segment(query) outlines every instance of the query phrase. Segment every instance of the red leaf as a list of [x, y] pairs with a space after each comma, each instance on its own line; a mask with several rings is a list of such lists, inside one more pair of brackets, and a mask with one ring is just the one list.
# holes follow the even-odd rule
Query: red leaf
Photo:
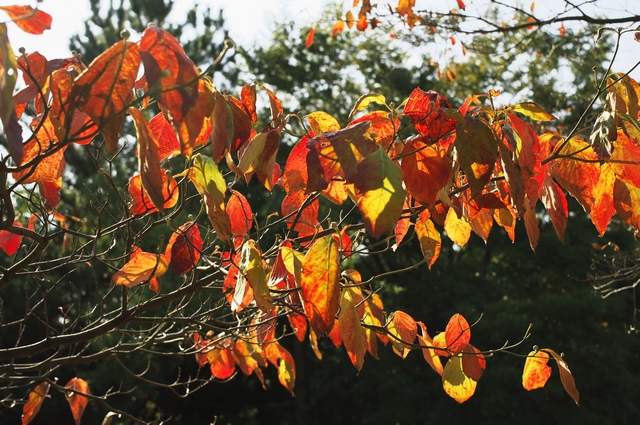
[[138, 44], [122, 40], [112, 46], [96, 58], [82, 74], [76, 78], [70, 96], [76, 107], [87, 114], [98, 126], [104, 136], [108, 152], [114, 154], [117, 148], [118, 140], [125, 118], [125, 112], [131, 105], [133, 97], [133, 91], [140, 63], [140, 56]]
[[614, 191], [613, 195], [615, 208], [620, 218], [637, 231], [640, 231], [640, 188], [631, 185], [626, 183], [621, 180], [617, 179], [614, 185]]
[[482, 192], [483, 188], [490, 180], [498, 155], [498, 148], [494, 133], [484, 120], [470, 116], [468, 116], [461, 122], [459, 122], [456, 129], [457, 137], [454, 144], [458, 152], [458, 160], [462, 169], [465, 173], [471, 189], [471, 198]]
[[178, 228], [172, 235], [165, 250], [166, 261], [170, 264], [175, 273], [179, 275], [183, 275], [192, 269], [199, 261], [204, 242], [201, 237], [200, 230], [193, 222], [189, 221]]
[[148, 84], [163, 110], [171, 117], [171, 122], [179, 137], [182, 155], [191, 155], [196, 141], [201, 133], [205, 124], [205, 119], [211, 116], [214, 108], [213, 92], [211, 85], [201, 78], [195, 65], [186, 55], [179, 41], [167, 31], [155, 26], [150, 26], [145, 29], [140, 42], [140, 55], [143, 63]]
[[332, 235], [328, 235], [315, 241], [303, 259], [300, 285], [302, 289], [302, 296], [304, 303], [304, 307], [312, 329], [320, 335], [330, 331], [334, 325], [336, 312], [338, 311], [340, 290], [339, 283], [340, 272], [339, 241]]
[[355, 125], [361, 122], [370, 122], [369, 133], [376, 142], [382, 146], [387, 151], [394, 141], [395, 133], [400, 127], [400, 120], [396, 118], [395, 123], [391, 120], [387, 111], [373, 111], [358, 118], [352, 121], [348, 125], [348, 127]]
[[[140, 174], [135, 174], [129, 181], [128, 188], [128, 192], [132, 199], [132, 203], [130, 207], [131, 214], [136, 215], [141, 215], [158, 211], [158, 209], [154, 206], [145, 190], [143, 188]], [[165, 209], [173, 207], [177, 203], [179, 196], [178, 186], [175, 180], [167, 174], [167, 170], [162, 170], [161, 178], [162, 184], [162, 192], [164, 200], [163, 207]]]
[[305, 44], [306, 48], [310, 48], [312, 45], [314, 40], [315, 28], [311, 28], [308, 33], [307, 35]]
[[138, 165], [142, 185], [153, 204], [161, 213], [164, 211], [164, 201], [165, 203], [163, 177], [165, 174], [159, 164], [160, 160], [158, 150], [159, 144], [148, 124], [143, 114], [139, 109], [133, 108], [129, 108], [128, 112], [133, 118], [136, 130], [138, 146]]
[[458, 7], [463, 10], [465, 10], [466, 6], [463, 0], [457, 0]]
[[294, 226], [292, 230], [298, 232], [299, 236], [304, 236], [316, 233], [320, 225], [318, 220], [319, 206], [318, 199], [314, 199], [310, 202], [305, 202], [309, 195], [305, 195], [304, 191], [300, 190], [289, 194], [285, 197], [282, 203], [282, 211], [283, 217], [287, 217], [287, 226], [290, 230], [292, 225]]
[[173, 128], [162, 112], [160, 112], [153, 117], [149, 122], [149, 126], [151, 130], [158, 142], [158, 156], [160, 161], [161, 161], [174, 156], [180, 153], [180, 144], [176, 134]]
[[232, 377], [235, 372], [235, 359], [231, 350], [224, 348], [215, 348], [208, 352], [207, 353], [207, 358], [213, 378], [221, 380], [226, 380]]
[[248, 113], [250, 117], [253, 124], [257, 124], [258, 120], [256, 108], [256, 103], [257, 97], [256, 88], [255, 84], [243, 86], [241, 90], [241, 101]]
[[471, 333], [469, 324], [463, 316], [459, 314], [455, 314], [451, 318], [445, 330], [445, 337], [446, 347], [454, 354], [461, 352], [465, 345], [469, 343]]
[[[12, 233], [8, 230], [2, 230], [0, 233], [0, 248], [9, 256], [13, 256], [18, 250], [22, 242], [23, 237], [24, 236]], [[22, 227], [22, 225], [17, 221], [13, 222], [13, 226]]]
[[541, 198], [549, 215], [559, 240], [564, 241], [564, 236], [569, 215], [568, 206], [565, 194], [557, 183], [553, 179], [550, 175], [546, 175], [542, 188], [542, 193]]
[[253, 225], [253, 213], [250, 205], [247, 199], [239, 192], [231, 189], [231, 195], [227, 203], [226, 210], [231, 222], [231, 231], [234, 236], [241, 236], [249, 233]]
[[22, 6], [14, 5], [12, 6], [0, 6], [0, 10], [5, 11], [11, 19], [19, 28], [28, 33], [38, 35], [51, 28], [52, 18], [49, 14], [38, 9], [34, 9], [30, 6]]
[[39, 411], [44, 400], [48, 393], [50, 386], [50, 384], [46, 382], [42, 382], [33, 390], [29, 394], [27, 402], [23, 407], [22, 420], [22, 425], [26, 425], [32, 421]]
[[608, 162], [616, 176], [621, 180], [636, 187], [640, 188], [640, 173], [637, 168], [640, 164], [640, 141], [631, 139], [620, 129], [617, 135], [617, 139], [614, 144], [614, 149]]
[[450, 109], [451, 106], [445, 97], [438, 93], [433, 91], [425, 92], [416, 87], [409, 97], [404, 108], [403, 114], [407, 116], [414, 124], [416, 129], [420, 135], [424, 137], [427, 143], [434, 143], [455, 129], [456, 125], [455, 120], [446, 115], [444, 109]]
[[279, 183], [287, 194], [302, 190], [306, 190], [308, 178], [307, 169], [307, 155], [309, 151], [307, 144], [310, 139], [305, 135], [292, 149], [285, 165], [282, 177]]
[[411, 151], [415, 153], [403, 157], [401, 166], [404, 176], [404, 181], [408, 191], [414, 199], [426, 206], [432, 206], [438, 199], [438, 193], [449, 181], [452, 171], [452, 162], [449, 156], [441, 154], [434, 148], [419, 141], [415, 141], [406, 143], [403, 153], [409, 154]]
[[89, 401], [89, 399], [85, 396], [78, 393], [90, 394], [89, 384], [81, 378], [72, 378], [65, 387], [68, 390], [65, 394], [70, 406], [76, 425], [80, 425], [82, 416]]

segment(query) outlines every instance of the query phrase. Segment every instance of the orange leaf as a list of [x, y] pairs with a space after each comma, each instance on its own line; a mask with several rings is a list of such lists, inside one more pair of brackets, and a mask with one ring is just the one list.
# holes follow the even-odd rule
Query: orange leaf
[[640, 231], [640, 188], [631, 185], [626, 183], [621, 180], [617, 179], [614, 185], [614, 191], [613, 195], [614, 199], [614, 207], [620, 218], [629, 225], [633, 227], [636, 231]]
[[590, 215], [592, 221], [600, 235], [604, 234], [611, 219], [616, 213], [614, 201], [614, 191], [615, 183], [617, 179], [609, 163], [604, 163], [601, 167], [601, 171], [599, 180], [594, 192], [595, 200], [594, 207]]
[[320, 335], [329, 332], [334, 325], [336, 312], [338, 311], [340, 290], [339, 283], [340, 272], [339, 241], [332, 235], [328, 235], [315, 241], [303, 259], [300, 285], [302, 289], [302, 296], [306, 313], [313, 330]]
[[158, 100], [161, 107], [171, 118], [171, 122], [179, 137], [182, 155], [191, 155], [195, 143], [205, 124], [205, 119], [211, 116], [214, 108], [214, 99], [211, 84], [203, 79], [199, 74], [196, 66], [186, 55], [179, 41], [167, 31], [155, 26], [148, 26], [143, 33], [140, 43], [140, 55], [144, 65], [146, 78], [151, 91]]
[[366, 348], [365, 343], [365, 333], [355, 306], [354, 297], [350, 289], [344, 289], [340, 301], [340, 312], [338, 318], [339, 329], [345, 348], [352, 363], [359, 372], [363, 365]]
[[422, 253], [430, 270], [431, 268], [439, 256], [441, 249], [441, 236], [435, 227], [431, 219], [428, 218], [428, 214], [421, 213], [418, 218], [415, 225], [415, 229], [420, 245]]
[[305, 135], [292, 149], [286, 162], [282, 176], [282, 178], [279, 183], [288, 195], [289, 194], [301, 190], [306, 190], [308, 178], [307, 167], [307, 155], [309, 151], [307, 144], [310, 139]]
[[620, 129], [617, 134], [617, 139], [614, 144], [615, 147], [608, 162], [617, 177], [621, 180], [636, 187], [640, 188], [640, 173], [637, 168], [640, 164], [640, 141], [631, 139]]
[[[130, 207], [131, 214], [136, 215], [141, 215], [158, 211], [151, 201], [148, 195], [142, 186], [142, 182], [140, 174], [135, 174], [129, 181], [128, 188], [128, 192], [132, 199], [132, 203]], [[166, 170], [162, 170], [161, 178], [162, 186], [162, 192], [164, 200], [163, 208], [171, 208], [177, 203], [179, 196], [179, 192], [177, 182], [173, 178], [169, 176]]]
[[548, 353], [544, 351], [531, 351], [526, 359], [522, 376], [522, 383], [524, 388], [528, 391], [544, 387], [552, 372], [551, 367], [547, 364], [550, 358]]
[[440, 359], [436, 351], [432, 348], [430, 348], [434, 346], [432, 339], [427, 332], [426, 326], [422, 322], [418, 322], [422, 332], [422, 335], [417, 335], [418, 339], [420, 345], [424, 347], [422, 350], [423, 352], [423, 356], [432, 369], [441, 376], [443, 375], [443, 367], [441, 363]]
[[51, 28], [52, 18], [49, 14], [38, 9], [34, 9], [30, 6], [22, 6], [14, 5], [12, 6], [0, 6], [0, 9], [7, 13], [11, 19], [19, 28], [28, 33], [38, 35]]
[[164, 113], [160, 112], [153, 117], [149, 122], [149, 126], [151, 130], [158, 142], [158, 156], [160, 161], [174, 156], [180, 153], [180, 144], [175, 132]]
[[455, 354], [460, 352], [465, 345], [469, 343], [471, 334], [470, 327], [466, 319], [461, 314], [456, 314], [451, 317], [445, 331], [445, 335], [446, 347]]
[[599, 159], [588, 143], [579, 139], [573, 138], [568, 141], [557, 154], [566, 156], [552, 163], [551, 170], [551, 176], [557, 181], [560, 186], [566, 190], [577, 199], [587, 213], [590, 213], [593, 208], [595, 200], [595, 190], [600, 177], [600, 170]]
[[240, 155], [238, 166], [246, 182], [249, 182], [254, 173], [267, 189], [271, 191], [277, 181], [280, 177], [280, 170], [279, 166], [275, 161], [281, 139], [280, 130], [276, 129], [260, 133], [254, 136]]
[[227, 203], [226, 210], [231, 222], [231, 231], [234, 236], [241, 236], [249, 233], [253, 225], [253, 213], [250, 205], [246, 197], [236, 190], [231, 190], [231, 195]]
[[206, 354], [210, 369], [213, 378], [221, 380], [225, 380], [231, 378], [235, 372], [235, 359], [231, 350], [224, 348], [214, 348]]
[[314, 40], [315, 28], [311, 28], [308, 33], [307, 36], [305, 44], [306, 48], [310, 48], [312, 45]]
[[463, 10], [465, 10], [466, 6], [463, 0], [457, 0], [458, 7]]
[[172, 268], [176, 274], [183, 275], [192, 269], [199, 261], [204, 241], [202, 240], [199, 227], [191, 221], [189, 221], [178, 228], [172, 235], [165, 250], [165, 256], [167, 263], [170, 263]]
[[21, 183], [42, 182], [51, 182], [56, 181], [61, 178], [66, 166], [63, 154], [66, 149], [66, 145], [60, 147], [56, 145], [58, 141], [55, 134], [51, 121], [47, 119], [40, 126], [40, 118], [36, 118], [31, 123], [32, 128], [37, 128], [37, 133], [33, 134], [29, 141], [23, 147], [24, 155], [21, 165], [33, 163], [33, 165], [26, 168], [22, 171], [12, 173], [13, 178]]
[[163, 191], [164, 187], [162, 180], [164, 174], [159, 165], [160, 160], [158, 152], [159, 144], [148, 124], [143, 114], [139, 109], [129, 107], [128, 112], [133, 118], [137, 134], [138, 150], [138, 164], [141, 181], [143, 187], [154, 205], [161, 213], [164, 212], [164, 204], [165, 200]]
[[332, 35], [334, 38], [338, 36], [337, 35], [345, 30], [345, 21], [343, 20], [338, 20], [334, 25], [332, 31]]
[[72, 378], [65, 387], [68, 390], [65, 395], [70, 406], [76, 425], [81, 425], [81, 418], [89, 401], [87, 397], [77, 393], [90, 394], [89, 384], [81, 378]]
[[138, 252], [132, 256], [131, 260], [112, 276], [112, 283], [129, 287], [137, 286], [165, 273], [168, 268], [168, 263], [164, 254], [155, 254], [147, 252]]
[[266, 313], [270, 312], [274, 307], [272, 298], [267, 285], [267, 280], [262, 258], [262, 254], [255, 244], [254, 240], [248, 240], [242, 246], [237, 284], [242, 285], [245, 279], [253, 290], [253, 296], [257, 306], [261, 310]]
[[[404, 181], [408, 191], [413, 197], [417, 201], [426, 206], [432, 206], [438, 199], [438, 193], [448, 182], [452, 172], [452, 162], [449, 156], [441, 154], [433, 147], [419, 141], [412, 141], [405, 145], [403, 153], [410, 155], [403, 157], [401, 166], [404, 176]], [[424, 184], [427, 180], [430, 184]], [[416, 152], [412, 154], [408, 153]]]
[[411, 344], [413, 344], [417, 335], [417, 324], [413, 318], [407, 314], [401, 311], [397, 311], [393, 314], [393, 318], [387, 323], [387, 330], [392, 337], [390, 339], [394, 352], [403, 358], [407, 356], [411, 349]]
[[139, 44], [122, 40], [112, 46], [94, 60], [85, 71], [76, 78], [71, 93], [70, 98], [74, 100], [76, 107], [87, 114], [98, 126], [105, 139], [107, 149], [109, 153], [114, 154], [117, 149], [118, 140], [125, 118], [125, 110], [130, 107], [133, 97], [133, 91], [140, 63]]
[[403, 113], [412, 121], [418, 133], [425, 138], [428, 144], [436, 142], [455, 129], [456, 125], [456, 121], [445, 114], [445, 109], [452, 108], [446, 97], [434, 91], [430, 91], [426, 92], [416, 87], [407, 100]]
[[296, 374], [295, 363], [293, 357], [288, 350], [287, 350], [279, 344], [278, 345], [279, 354], [278, 359], [278, 378], [280, 383], [289, 391], [292, 396], [294, 396], [294, 389]]
[[[0, 233], [0, 247], [8, 256], [12, 256], [17, 252], [20, 247], [23, 237], [23, 236], [16, 234], [12, 233], [8, 230], [2, 230]], [[22, 227], [22, 225], [17, 221], [13, 222], [13, 226]]]
[[403, 174], [399, 166], [391, 160], [383, 148], [379, 147], [376, 151], [368, 155], [358, 164], [354, 184], [358, 207], [363, 217], [365, 227], [368, 233], [376, 238], [392, 231], [401, 215], [406, 192], [403, 186]]
[[[301, 190], [289, 194], [285, 197], [282, 203], [282, 211], [283, 217], [287, 217], [287, 227], [290, 228], [296, 223], [292, 230], [298, 232], [299, 236], [310, 235], [316, 233], [317, 229], [320, 225], [318, 220], [319, 208], [319, 202], [316, 198], [311, 202], [304, 203], [308, 196]], [[301, 211], [298, 210], [303, 207]]]
[[44, 400], [48, 393], [50, 386], [50, 384], [46, 382], [43, 382], [30, 392], [26, 403], [23, 407], [22, 420], [22, 425], [26, 425], [32, 421], [39, 411]]

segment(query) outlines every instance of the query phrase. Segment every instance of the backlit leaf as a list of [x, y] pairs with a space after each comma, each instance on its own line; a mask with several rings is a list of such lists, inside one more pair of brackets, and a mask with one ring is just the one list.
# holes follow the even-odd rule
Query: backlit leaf
[[339, 328], [345, 348], [352, 363], [360, 371], [364, 362], [365, 349], [365, 333], [359, 318], [354, 301], [354, 297], [350, 289], [344, 289], [340, 301], [340, 312], [338, 318]]
[[[157, 212], [158, 210], [153, 204], [151, 200], [142, 186], [142, 182], [140, 174], [135, 174], [129, 181], [128, 188], [128, 192], [132, 199], [132, 203], [130, 207], [131, 214], [136, 215]], [[179, 196], [179, 192], [177, 182], [173, 178], [169, 176], [166, 170], [162, 170], [161, 178], [162, 186], [162, 192], [164, 200], [163, 206], [165, 209], [173, 207], [177, 203]]]
[[566, 143], [558, 153], [567, 156], [559, 159], [553, 162], [551, 168], [551, 176], [566, 190], [578, 200], [587, 213], [590, 213], [595, 203], [595, 195], [594, 193], [600, 177], [600, 170], [599, 159], [588, 143], [579, 139], [573, 138]]
[[432, 369], [441, 376], [443, 375], [443, 367], [440, 359], [436, 352], [433, 348], [433, 342], [430, 336], [427, 332], [426, 326], [422, 322], [418, 322], [422, 332], [422, 335], [417, 335], [418, 339], [420, 345], [424, 347], [422, 350], [423, 352], [423, 356]]
[[439, 256], [441, 249], [441, 237], [440, 232], [436, 229], [434, 224], [431, 219], [428, 218], [428, 215], [420, 214], [416, 221], [415, 228], [416, 234], [420, 243], [421, 251], [430, 270], [431, 268]]
[[444, 228], [449, 238], [460, 247], [465, 246], [470, 237], [471, 233], [471, 226], [465, 219], [458, 218], [457, 214], [453, 208], [449, 208], [444, 224]]
[[621, 219], [629, 225], [633, 227], [636, 231], [640, 231], [640, 188], [635, 187], [616, 178], [614, 185], [614, 191], [613, 196], [615, 209]]
[[391, 336], [390, 340], [395, 353], [403, 358], [407, 356], [411, 350], [411, 344], [413, 344], [417, 335], [417, 324], [413, 318], [406, 313], [397, 310], [387, 324], [387, 330]]
[[214, 99], [211, 84], [200, 77], [196, 66], [186, 55], [179, 41], [167, 31], [155, 26], [148, 26], [143, 33], [140, 43], [140, 56], [144, 65], [146, 78], [151, 92], [158, 100], [161, 107], [171, 118], [171, 122], [178, 135], [180, 141], [182, 154], [191, 155], [195, 143], [205, 124], [205, 120], [211, 116], [214, 109]]
[[[403, 157], [401, 166], [404, 177], [404, 181], [408, 191], [415, 200], [426, 206], [432, 206], [438, 199], [438, 193], [449, 181], [452, 171], [452, 162], [449, 156], [443, 155], [433, 148], [420, 141], [414, 141], [406, 144], [403, 153], [408, 155]], [[416, 153], [409, 154], [411, 151]]]
[[475, 392], [475, 390], [478, 382], [472, 379], [464, 373], [463, 365], [462, 354], [457, 354], [449, 359], [445, 365], [442, 377], [443, 381], [443, 388], [447, 394], [459, 403], [463, 403], [469, 399]]
[[369, 129], [370, 123], [364, 122], [338, 131], [325, 133], [310, 140], [307, 144], [308, 149], [307, 156], [308, 181], [307, 192], [320, 191], [326, 188], [332, 180], [339, 177], [344, 179], [348, 182], [353, 182], [358, 164], [366, 156], [375, 150], [375, 143], [365, 135]]
[[217, 234], [218, 238], [224, 241], [228, 241], [231, 235], [231, 224], [230, 219], [225, 210], [226, 183], [216, 164], [211, 158], [198, 154], [193, 157], [193, 165], [189, 171], [189, 179], [193, 182], [204, 201], [208, 217]]
[[159, 144], [148, 124], [143, 114], [139, 109], [133, 108], [129, 108], [128, 112], [133, 118], [136, 130], [138, 146], [138, 163], [140, 176], [142, 185], [155, 207], [162, 213], [164, 210], [164, 199], [162, 179], [163, 173], [160, 167], [159, 148]]
[[377, 110], [363, 115], [352, 121], [348, 125], [349, 127], [362, 122], [369, 122], [370, 126], [368, 132], [366, 133], [386, 150], [388, 151], [390, 147], [394, 142], [395, 135], [400, 126], [400, 120], [396, 118], [394, 123], [391, 118], [389, 112]]
[[358, 164], [354, 184], [358, 207], [362, 215], [367, 232], [374, 237], [378, 238], [393, 230], [402, 212], [402, 207], [407, 193], [403, 187], [403, 176], [402, 171], [398, 165], [392, 161], [381, 146], [378, 150], [368, 155]]
[[180, 226], [172, 235], [165, 250], [166, 261], [170, 264], [174, 272], [179, 275], [183, 275], [195, 267], [200, 258], [200, 253], [203, 247], [204, 241], [202, 240], [199, 227], [190, 221]]
[[39, 411], [44, 400], [48, 393], [50, 386], [50, 384], [46, 382], [42, 382], [33, 390], [29, 394], [28, 399], [22, 410], [22, 425], [26, 425], [32, 421], [35, 417]]
[[241, 284], [241, 280], [246, 279], [253, 290], [254, 299], [259, 309], [266, 313], [273, 310], [273, 301], [267, 285], [267, 279], [263, 264], [262, 255], [253, 240], [247, 240], [242, 247], [239, 266], [240, 272], [238, 276], [238, 284]]
[[174, 156], [180, 153], [180, 144], [176, 134], [173, 128], [167, 119], [164, 113], [160, 112], [153, 117], [149, 122], [149, 126], [151, 130], [158, 142], [158, 156], [160, 161], [161, 161]]
[[85, 396], [78, 393], [90, 394], [89, 384], [84, 380], [80, 378], [73, 378], [66, 384], [65, 388], [68, 390], [65, 394], [70, 406], [76, 425], [80, 425], [82, 416], [89, 401], [89, 399]]
[[293, 148], [290, 153], [284, 168], [281, 181], [279, 182], [287, 194], [302, 190], [306, 190], [308, 178], [307, 167], [307, 153], [310, 151], [307, 145], [309, 138], [305, 135]]
[[327, 113], [323, 111], [317, 111], [305, 116], [313, 133], [317, 135], [321, 135], [326, 132], [332, 132], [340, 130], [340, 125], [334, 117]]
[[294, 396], [294, 390], [296, 375], [295, 363], [293, 357], [290, 352], [283, 347], [278, 344], [279, 350], [278, 373], [278, 379], [281, 384], [289, 391], [292, 396]]
[[275, 161], [281, 139], [279, 130], [270, 130], [270, 131], [259, 133], [250, 140], [245, 150], [241, 153], [238, 165], [238, 167], [243, 174], [246, 182], [249, 182], [254, 173], [267, 189], [271, 191], [279, 177], [279, 166]]
[[445, 112], [445, 108], [450, 110], [451, 106], [446, 98], [437, 92], [431, 91], [425, 92], [416, 87], [409, 97], [405, 105], [403, 113], [413, 122], [417, 131], [425, 138], [427, 143], [434, 143], [455, 129], [456, 125], [456, 121], [448, 116]]
[[87, 114], [100, 129], [105, 139], [107, 149], [112, 155], [116, 151], [119, 137], [125, 118], [125, 111], [131, 104], [133, 97], [133, 90], [141, 60], [138, 44], [121, 40], [96, 58], [75, 80], [70, 97], [75, 100], [75, 106]]
[[461, 314], [454, 314], [447, 325], [445, 332], [445, 340], [447, 348], [454, 353], [459, 353], [465, 345], [469, 343], [471, 334], [470, 327], [466, 319]]
[[206, 353], [210, 369], [213, 378], [220, 380], [226, 380], [232, 377], [235, 372], [235, 359], [231, 350], [227, 348], [214, 348]]
[[639, 141], [630, 139], [622, 129], [618, 131], [617, 138], [614, 144], [615, 147], [608, 162], [616, 176], [621, 180], [636, 187], [640, 188], [640, 148]]
[[543, 108], [534, 102], [522, 102], [515, 105], [512, 109], [513, 111], [521, 114], [538, 121], [545, 121], [556, 120], [557, 118], [543, 109]]
[[253, 213], [250, 205], [246, 197], [239, 192], [231, 189], [231, 195], [227, 203], [226, 210], [231, 222], [231, 231], [233, 235], [241, 236], [249, 233], [253, 225]]
[[303, 259], [301, 279], [302, 296], [305, 310], [311, 326], [314, 331], [321, 335], [330, 331], [334, 324], [339, 305], [339, 297], [340, 293], [339, 280], [340, 274], [339, 241], [332, 235], [327, 235], [315, 241]]
[[481, 119], [469, 116], [465, 118], [463, 122], [459, 122], [456, 129], [457, 135], [455, 142], [455, 146], [458, 152], [458, 160], [462, 169], [465, 173], [469, 184], [471, 188], [471, 197], [474, 197], [481, 192], [490, 179], [498, 156], [498, 151], [497, 144], [494, 133], [488, 125]]
[[46, 30], [51, 29], [52, 17], [47, 13], [39, 9], [35, 9], [30, 6], [24, 6], [14, 5], [12, 6], [0, 6], [0, 9], [7, 13], [11, 19], [19, 28], [28, 33], [37, 35], [42, 33]]
[[526, 359], [522, 376], [522, 383], [524, 388], [528, 391], [544, 387], [552, 372], [551, 367], [547, 364], [550, 358], [548, 353], [544, 351], [533, 351], [528, 354], [527, 359]]
[[373, 103], [381, 105], [386, 105], [386, 99], [383, 94], [374, 93], [370, 93], [361, 96], [356, 102], [349, 114], [349, 119], [351, 119], [356, 113], [365, 109], [371, 104]]
[[590, 214], [591, 219], [598, 232], [603, 236], [611, 219], [616, 213], [614, 202], [614, 191], [615, 183], [617, 179], [609, 163], [604, 163], [601, 167], [601, 171], [599, 180], [594, 192], [595, 200], [594, 207]]
[[[7, 256], [13, 256], [18, 250], [22, 242], [23, 236], [13, 233], [8, 230], [0, 230], [0, 248], [4, 251]], [[22, 227], [22, 225], [17, 221], [13, 222], [13, 226]]]
[[313, 234], [317, 231], [320, 225], [318, 220], [319, 208], [319, 203], [317, 199], [313, 199], [311, 202], [307, 202], [308, 195], [305, 194], [303, 190], [287, 194], [282, 203], [282, 211], [283, 217], [287, 217], [287, 227], [297, 232], [299, 236], [303, 236]]
[[168, 263], [164, 254], [155, 254], [147, 252], [138, 252], [133, 254], [131, 260], [125, 264], [122, 268], [113, 275], [111, 280], [113, 284], [131, 287], [137, 286], [145, 282], [150, 281], [154, 278], [163, 275], [168, 270]]
[[311, 28], [308, 33], [307, 35], [305, 44], [306, 48], [310, 48], [312, 45], [314, 40], [315, 28]]

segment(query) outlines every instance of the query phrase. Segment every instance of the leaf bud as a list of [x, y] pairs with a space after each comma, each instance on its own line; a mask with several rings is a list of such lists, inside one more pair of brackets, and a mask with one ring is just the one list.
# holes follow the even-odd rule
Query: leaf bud
[[24, 47], [20, 47], [18, 50], [20, 54], [24, 55], [26, 53], [26, 49]]
[[121, 38], [125, 40], [127, 40], [129, 39], [131, 34], [129, 30], [127, 29], [123, 29], [120, 33]]

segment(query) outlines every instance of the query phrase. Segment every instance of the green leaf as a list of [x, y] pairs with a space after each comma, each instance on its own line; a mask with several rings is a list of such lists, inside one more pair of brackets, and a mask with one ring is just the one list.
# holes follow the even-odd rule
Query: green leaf
[[365, 109], [372, 103], [374, 103], [382, 105], [386, 105], [386, 99], [383, 95], [375, 93], [366, 94], [361, 96], [356, 102], [348, 117], [350, 119], [358, 112]]

